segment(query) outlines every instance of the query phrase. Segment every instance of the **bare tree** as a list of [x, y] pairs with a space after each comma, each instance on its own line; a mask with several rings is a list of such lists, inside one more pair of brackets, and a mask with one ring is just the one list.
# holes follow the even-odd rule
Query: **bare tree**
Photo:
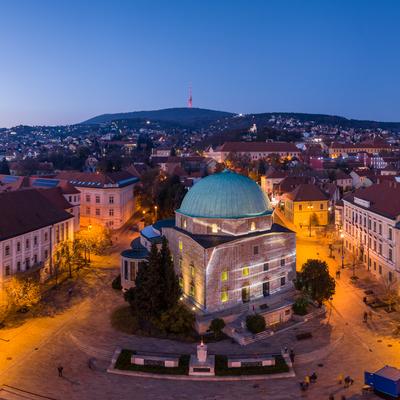
[[399, 283], [396, 278], [393, 278], [389, 279], [389, 275], [386, 275], [381, 279], [384, 290], [384, 293], [385, 299], [388, 305], [388, 311], [391, 312], [395, 306], [399, 303], [399, 287], [400, 289]]

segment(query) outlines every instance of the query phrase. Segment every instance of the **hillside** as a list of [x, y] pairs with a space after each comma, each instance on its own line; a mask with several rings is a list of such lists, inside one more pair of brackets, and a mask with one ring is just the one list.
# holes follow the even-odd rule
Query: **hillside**
[[195, 126], [199, 124], [209, 123], [220, 119], [233, 116], [234, 114], [227, 112], [218, 111], [198, 108], [170, 108], [166, 109], [145, 111], [140, 111], [123, 113], [107, 114], [103, 114], [92, 118], [86, 121], [82, 122], [82, 124], [99, 124], [108, 123], [115, 120], [143, 119], [147, 119], [155, 121], [164, 121], [175, 122], [181, 125]]
[[400, 131], [400, 122], [387, 122], [363, 120], [349, 119], [339, 116], [323, 114], [296, 113], [286, 112], [275, 112], [252, 114], [246, 114], [238, 118], [236, 114], [228, 112], [197, 108], [169, 108], [167, 109], [130, 112], [125, 113], [103, 114], [92, 118], [82, 123], [86, 125], [95, 124], [105, 124], [114, 121], [131, 121], [142, 125], [148, 120], [163, 123], [162, 125], [167, 125], [174, 124], [182, 128], [208, 128], [211, 126], [219, 130], [242, 129], [246, 129], [254, 123], [260, 128], [267, 126], [271, 126], [270, 118], [280, 116], [284, 118], [292, 118], [304, 123], [311, 123], [311, 125], [316, 125], [320, 124], [330, 126], [340, 127], [346, 129], [350, 128], [359, 129], [385, 129], [395, 131]]

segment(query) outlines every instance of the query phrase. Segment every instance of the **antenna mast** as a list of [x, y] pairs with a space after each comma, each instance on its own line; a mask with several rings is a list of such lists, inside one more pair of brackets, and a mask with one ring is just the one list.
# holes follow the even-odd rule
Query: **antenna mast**
[[188, 108], [192, 108], [192, 87], [190, 84], [189, 89], [189, 93], [188, 104]]

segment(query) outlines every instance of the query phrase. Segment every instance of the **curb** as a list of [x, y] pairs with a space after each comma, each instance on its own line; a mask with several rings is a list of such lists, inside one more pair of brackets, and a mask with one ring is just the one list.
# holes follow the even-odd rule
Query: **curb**
[[208, 376], [200, 377], [185, 375], [167, 375], [122, 370], [116, 369], [115, 366], [117, 360], [123, 348], [117, 347], [113, 355], [109, 368], [106, 369], [107, 373], [135, 377], [166, 380], [191, 381], [245, 381], [264, 380], [295, 378], [296, 375], [291, 362], [286, 359], [289, 357], [284, 357], [289, 367], [289, 372], [276, 374], [247, 375], [218, 377], [219, 376]]
[[232, 376], [220, 377], [198, 377], [186, 375], [168, 375], [156, 374], [141, 372], [119, 370], [114, 368], [108, 368], [106, 372], [114, 374], [145, 378], [168, 380], [191, 381], [205, 381], [203, 382], [212, 381], [242, 381], [265, 380], [291, 378], [296, 376], [293, 371], [285, 373], [275, 374], [253, 375]]

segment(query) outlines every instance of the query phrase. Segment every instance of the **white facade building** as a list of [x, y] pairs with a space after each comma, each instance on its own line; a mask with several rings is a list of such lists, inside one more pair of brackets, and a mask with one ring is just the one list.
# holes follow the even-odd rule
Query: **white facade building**
[[88, 226], [94, 224], [103, 226], [112, 229], [118, 229], [124, 225], [134, 213], [134, 185], [138, 182], [138, 178], [126, 171], [122, 171], [111, 173], [96, 173], [74, 172], [64, 171], [58, 174], [58, 178], [65, 179], [79, 190], [80, 194], [80, 222], [81, 226]]
[[378, 278], [382, 278], [389, 281], [400, 280], [400, 184], [392, 181], [380, 184], [376, 184], [364, 189], [360, 189], [343, 199], [344, 206], [343, 217], [344, 248], [346, 252], [352, 253]]
[[0, 286], [12, 276], [31, 269], [44, 267], [49, 268], [49, 273], [52, 266], [52, 258], [54, 249], [61, 241], [72, 241], [74, 237], [74, 216], [57, 207], [38, 190], [27, 189], [18, 191], [0, 193], [0, 209], [5, 211], [0, 219]]

